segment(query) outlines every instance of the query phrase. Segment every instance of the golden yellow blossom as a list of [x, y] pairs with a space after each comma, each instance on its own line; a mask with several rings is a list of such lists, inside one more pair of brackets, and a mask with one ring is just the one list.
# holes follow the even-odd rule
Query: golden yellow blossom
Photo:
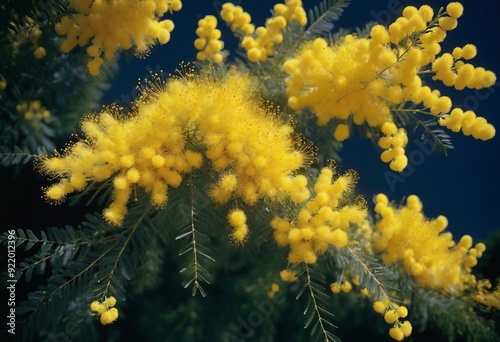
[[116, 308], [112, 308], [108, 310], [101, 314], [100, 319], [101, 324], [104, 325], [110, 324], [117, 320], [119, 313], [118, 315], [118, 311]]
[[[30, 43], [33, 51], [33, 56], [38, 60], [43, 58], [46, 54], [46, 49], [38, 44], [42, 35], [42, 32], [39, 25], [30, 16], [24, 16], [23, 19], [23, 24], [17, 27], [18, 31], [15, 35], [15, 39], [12, 43], [14, 57], [17, 53], [21, 45]], [[11, 26], [16, 27], [17, 25], [11, 21], [10, 24]]]
[[46, 51], [44, 47], [39, 46], [39, 47], [36, 48], [33, 53], [36, 59], [41, 59], [46, 55]]
[[[422, 212], [422, 204], [417, 196], [412, 195], [407, 198], [406, 205], [398, 209], [392, 206], [385, 195], [379, 193], [375, 200], [375, 212], [380, 215], [380, 219], [376, 222], [376, 231], [373, 238], [373, 247], [381, 253], [382, 261], [387, 265], [399, 264], [407, 273], [411, 274], [421, 286], [453, 293], [463, 291], [475, 283], [475, 277], [471, 273], [471, 269], [477, 262], [478, 257], [477, 248], [471, 251], [472, 243], [472, 238], [467, 235], [463, 236], [457, 245], [453, 240], [450, 232], [444, 232], [448, 224], [446, 217], [440, 216], [432, 220], [427, 219]], [[483, 245], [478, 245], [481, 250]]]
[[285, 269], [280, 272], [280, 277], [283, 281], [288, 282], [293, 282], [297, 280], [298, 279], [297, 274], [296, 272]]
[[129, 50], [133, 47], [139, 56], [147, 54], [150, 46], [156, 43], [165, 44], [170, 40], [170, 34], [174, 28], [174, 24], [170, 19], [159, 20], [166, 12], [179, 11], [182, 7], [182, 2], [178, 0], [118, 0], [112, 1], [70, 0], [69, 3], [75, 14], [65, 15], [55, 27], [56, 31], [59, 35], [66, 35], [61, 45], [61, 51], [67, 53], [77, 46], [87, 46], [87, 53], [90, 59], [87, 65], [90, 75], [97, 76], [100, 72], [100, 68], [104, 62], [103, 56], [109, 60], [114, 60], [119, 49]]
[[349, 128], [347, 125], [343, 124], [339, 124], [335, 129], [333, 136], [334, 136], [335, 140], [339, 141], [343, 141], [347, 139], [349, 137], [350, 133]]
[[252, 62], [262, 62], [274, 54], [276, 45], [282, 43], [283, 37], [281, 32], [288, 24], [292, 20], [299, 22], [300, 26], [305, 26], [307, 22], [307, 17], [304, 9], [303, 9], [301, 0], [285, 0], [285, 4], [276, 4], [274, 7], [274, 15], [266, 20], [265, 26], [260, 26], [256, 28], [251, 22], [251, 16], [246, 12], [244, 12], [241, 6], [237, 6], [231, 3], [225, 3], [222, 8], [221, 12], [221, 16], [225, 22], [229, 25], [232, 31], [240, 35], [241, 39], [241, 46], [246, 50], [248, 60]]
[[[360, 199], [351, 204], [346, 204], [342, 201], [352, 191], [357, 179], [356, 173], [348, 172], [343, 175], [335, 175], [334, 168], [323, 168], [320, 173], [314, 185], [315, 196], [308, 201], [293, 220], [277, 217], [272, 220], [271, 225], [274, 230], [274, 236], [276, 243], [280, 246], [290, 246], [288, 258], [289, 263], [296, 264], [303, 262], [309, 264], [315, 263], [318, 256], [325, 253], [330, 246], [342, 248], [348, 244], [348, 232], [352, 225], [362, 225], [366, 218], [366, 210], [365, 203]], [[331, 179], [335, 176], [335, 181]]]
[[[295, 56], [284, 63], [284, 70], [290, 75], [285, 81], [289, 107], [299, 113], [305, 108], [309, 108], [316, 116], [319, 125], [325, 125], [332, 120], [337, 120], [341, 124], [349, 119], [356, 125], [366, 125], [381, 130], [384, 135], [380, 144], [385, 150], [381, 157], [395, 171], [401, 171], [408, 165], [403, 149], [407, 139], [403, 130], [396, 135], [396, 129], [382, 129], [387, 123], [396, 128], [395, 112], [428, 114], [433, 117], [442, 125], [449, 127], [455, 119], [447, 119], [452, 103], [450, 98], [423, 84], [422, 76], [433, 73], [433, 79], [460, 90], [466, 87], [478, 89], [492, 86], [496, 80], [494, 73], [461, 61], [473, 58], [476, 54], [475, 47], [471, 43], [458, 50], [440, 55], [442, 43], [446, 36], [446, 32], [456, 26], [457, 19], [461, 14], [461, 4], [453, 3], [448, 6], [448, 14], [445, 10], [435, 17], [432, 8], [426, 5], [420, 7], [406, 6], [402, 15], [387, 27], [376, 25], [371, 29], [370, 37], [364, 38], [349, 34], [334, 45], [329, 45], [326, 39], [320, 38], [304, 43]], [[473, 136], [485, 140], [494, 136], [494, 128], [482, 118], [475, 121]], [[338, 125], [333, 137], [341, 141], [347, 137], [345, 127]], [[423, 109], [405, 108], [405, 104], [422, 105]]]
[[387, 163], [390, 163], [390, 168], [395, 171], [402, 171], [407, 166], [408, 158], [406, 157], [404, 148], [408, 141], [406, 131], [402, 128], [398, 129], [394, 123], [390, 122], [385, 122], [381, 128], [381, 132], [385, 135], [379, 138], [378, 143], [379, 147], [385, 149], [381, 156], [381, 160]]
[[[233, 197], [239, 197], [247, 204], [252, 205], [262, 198], [277, 200], [288, 194], [293, 201], [300, 202], [309, 198], [305, 176], [291, 174], [307, 163], [308, 157], [304, 149], [296, 150], [292, 127], [281, 122], [268, 106], [264, 106], [253, 90], [248, 75], [235, 74], [224, 80], [206, 78], [172, 79], [162, 84], [153, 84], [152, 88], [146, 88], [138, 100], [132, 113], [124, 120], [119, 109], [110, 107], [103, 110], [99, 116], [93, 115], [87, 116], [80, 124], [85, 138], [68, 147], [64, 154], [38, 160], [38, 167], [43, 173], [61, 178], [59, 182], [45, 189], [45, 196], [52, 201], [61, 201], [70, 193], [83, 190], [89, 182], [100, 182], [110, 179], [113, 187], [112, 202], [104, 211], [105, 220], [112, 225], [121, 226], [127, 212], [127, 204], [135, 186], [141, 187], [150, 195], [152, 204], [158, 208], [164, 207], [168, 200], [168, 188], [176, 188], [183, 182], [183, 175], [201, 167], [205, 160], [219, 174], [218, 180], [210, 189], [209, 195], [216, 204], [226, 203]], [[248, 232], [245, 225], [239, 225], [232, 237], [242, 243]], [[202, 151], [191, 149], [187, 143], [187, 138], [206, 148]]]
[[195, 48], [199, 51], [196, 56], [198, 60], [203, 61], [207, 60], [214, 63], [221, 63], [223, 60], [223, 56], [220, 51], [224, 48], [224, 42], [220, 40], [221, 32], [217, 27], [217, 21], [216, 16], [208, 15], [198, 21], [198, 27], [196, 30], [197, 38], [194, 43]]
[[33, 101], [26, 101], [19, 104], [16, 107], [17, 112], [27, 121], [35, 128], [40, 129], [40, 123], [42, 122], [49, 123], [51, 118], [51, 113], [47, 108], [43, 106], [39, 100]]
[[233, 32], [240, 32], [244, 35], [249, 35], [255, 32], [255, 26], [251, 22], [251, 17], [249, 13], [244, 11], [242, 7], [229, 2], [222, 4], [222, 9], [220, 13], [223, 20], [230, 25], [230, 30]]
[[232, 233], [229, 235], [232, 241], [237, 244], [243, 244], [248, 236], [249, 229], [246, 223], [246, 214], [242, 210], [238, 209], [233, 209], [235, 210], [230, 211], [228, 215], [228, 221], [233, 229]]
[[109, 297], [101, 303], [97, 301], [92, 302], [90, 306], [91, 311], [96, 312], [100, 318], [100, 321], [102, 325], [112, 324], [117, 319], [119, 315], [118, 310], [114, 307], [116, 304], [116, 299], [113, 297]]
[[385, 322], [392, 326], [389, 331], [389, 336], [394, 339], [398, 341], [402, 340], [406, 337], [410, 336], [412, 331], [412, 326], [410, 322], [406, 320], [402, 321], [401, 322], [400, 318], [405, 318], [408, 314], [408, 310], [405, 306], [397, 304], [391, 301], [387, 297], [383, 297], [382, 300], [375, 301], [373, 305], [374, 311], [383, 316]]
[[[493, 309], [500, 309], [500, 287], [498, 284], [492, 291], [492, 285], [489, 279], [481, 279], [477, 281], [477, 282], [475, 291], [473, 295], [474, 300], [483, 305], [489, 310]], [[481, 248], [480, 244], [476, 245], [476, 250]]]

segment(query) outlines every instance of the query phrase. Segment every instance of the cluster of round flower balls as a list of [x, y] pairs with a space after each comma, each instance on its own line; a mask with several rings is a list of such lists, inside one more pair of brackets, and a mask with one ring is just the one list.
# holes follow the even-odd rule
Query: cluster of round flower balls
[[240, 244], [244, 243], [248, 236], [249, 229], [246, 223], [246, 214], [240, 209], [234, 209], [228, 213], [228, 217], [227, 218], [230, 225], [233, 229], [230, 235], [231, 240], [236, 244]]
[[[489, 310], [492, 308], [500, 309], [500, 287], [498, 284], [492, 291], [492, 285], [489, 279], [481, 279], [477, 281], [476, 288], [477, 291], [474, 297], [475, 300], [483, 305]], [[479, 254], [483, 252], [478, 250]]]
[[382, 301], [375, 301], [373, 307], [374, 311], [384, 316], [384, 320], [389, 324], [392, 324], [393, 326], [389, 331], [390, 337], [398, 341], [402, 341], [406, 337], [410, 336], [412, 331], [412, 327], [411, 323], [407, 320], [402, 322], [398, 319], [402, 318], [406, 318], [408, 314], [408, 310], [405, 306], [401, 305], [391, 302], [384, 297]]
[[463, 291], [475, 284], [476, 280], [470, 269], [477, 264], [477, 260], [485, 249], [485, 245], [480, 242], [472, 249], [472, 238], [468, 235], [464, 235], [457, 244], [453, 241], [451, 233], [444, 231], [448, 223], [446, 217], [440, 216], [430, 221], [422, 214], [422, 204], [417, 196], [412, 195], [407, 198], [406, 205], [397, 210], [388, 201], [387, 196], [380, 194], [375, 197], [375, 210], [380, 216], [376, 223], [372, 247], [381, 254], [382, 261], [389, 266], [400, 262], [403, 269], [412, 276], [421, 286], [451, 293]]
[[381, 132], [385, 135], [379, 138], [378, 143], [379, 147], [383, 148], [384, 150], [381, 155], [381, 159], [383, 162], [390, 163], [390, 168], [394, 171], [402, 171], [407, 166], [408, 158], [406, 157], [404, 148], [408, 142], [408, 138], [406, 132], [402, 127], [398, 129], [394, 123], [386, 122], [381, 126]]
[[459, 108], [454, 108], [450, 114], [444, 115], [439, 119], [439, 124], [446, 127], [454, 132], [459, 132], [461, 129], [463, 134], [467, 136], [472, 135], [475, 139], [488, 140], [494, 137], [496, 132], [494, 126], [487, 122], [485, 118], [476, 116], [474, 112], [470, 110], [464, 111]]
[[[346, 293], [350, 293], [353, 288], [353, 285], [359, 288], [361, 284], [359, 275], [350, 278], [350, 281], [347, 277], [349, 272], [342, 273], [341, 279], [340, 279], [330, 284], [330, 289], [333, 294], [338, 294], [341, 292]], [[365, 286], [359, 289], [360, 294], [364, 297], [367, 298], [371, 297], [371, 293]]]
[[[46, 49], [38, 44], [42, 33], [38, 24], [29, 16], [24, 16], [24, 24], [18, 28], [18, 32], [16, 32], [16, 39], [12, 42], [12, 46], [15, 54], [18, 50], [20, 46], [28, 42], [32, 44], [31, 45], [33, 50], [33, 56], [38, 60], [42, 59], [46, 54]], [[13, 22], [8, 23], [14, 27], [18, 26]]]
[[195, 48], [199, 51], [196, 56], [197, 60], [203, 61], [207, 60], [216, 63], [221, 63], [223, 60], [223, 56], [221, 52], [225, 44], [220, 40], [221, 36], [221, 31], [215, 27], [217, 27], [217, 20], [215, 16], [211, 15], [208, 15], [198, 21], [198, 27], [196, 30], [197, 38], [194, 43]]
[[[281, 122], [272, 110], [261, 102], [253, 91], [249, 76], [237, 73], [223, 80], [199, 77], [171, 79], [163, 84], [156, 84], [144, 90], [130, 116], [122, 119], [123, 114], [106, 108], [98, 116], [92, 115], [84, 119], [81, 126], [86, 139], [78, 141], [65, 150], [65, 154], [51, 157], [41, 156], [37, 161], [38, 168], [44, 173], [61, 180], [45, 189], [45, 195], [51, 202], [63, 201], [68, 194], [85, 189], [89, 183], [110, 180], [113, 188], [112, 201], [104, 211], [104, 217], [110, 225], [121, 226], [128, 210], [127, 204], [134, 189], [140, 187], [150, 196], [152, 204], [158, 208], [164, 207], [168, 200], [168, 188], [180, 187], [184, 174], [191, 173], [208, 161], [217, 181], [210, 186], [209, 195], [216, 204], [224, 204], [234, 197], [240, 197], [247, 205], [252, 205], [262, 198], [277, 200], [287, 196], [297, 203], [307, 200], [310, 195], [305, 177], [292, 175], [307, 163], [307, 151], [296, 149], [297, 140], [292, 136], [293, 128]], [[198, 150], [188, 149], [188, 140], [204, 147]], [[244, 239], [243, 228], [239, 224], [235, 238]]]
[[469, 60], [475, 57], [477, 53], [476, 47], [472, 44], [468, 44], [462, 47], [456, 47], [452, 53], [444, 53], [432, 63], [432, 71], [435, 72], [433, 79], [442, 81], [446, 86], [453, 86], [457, 90], [462, 90], [466, 87], [472, 89], [480, 89], [487, 85], [494, 83], [496, 79], [494, 73], [481, 67], [474, 67], [472, 64], [463, 62], [461, 59]]
[[95, 312], [99, 315], [101, 324], [106, 325], [112, 323], [117, 320], [119, 315], [118, 310], [114, 307], [116, 304], [116, 299], [112, 296], [107, 298], [101, 303], [97, 301], [92, 302], [90, 306], [91, 311]]
[[351, 171], [332, 180], [335, 171], [330, 168], [323, 168], [320, 173], [314, 185], [315, 196], [305, 203], [304, 207], [299, 212], [296, 219], [291, 221], [281, 217], [276, 217], [271, 221], [271, 225], [274, 230], [274, 239], [279, 246], [290, 246], [288, 260], [290, 264], [298, 264], [302, 262], [309, 264], [315, 263], [319, 255], [324, 254], [330, 246], [343, 247], [348, 243], [348, 231], [352, 225], [362, 225], [366, 219], [366, 209], [365, 204], [361, 199], [353, 204], [344, 204], [343, 200], [352, 190], [357, 179], [355, 174]]
[[31, 121], [35, 120], [36, 121], [42, 120], [47, 121], [50, 119], [51, 115], [50, 111], [42, 105], [38, 99], [34, 101], [26, 101], [19, 104], [16, 107], [17, 112], [23, 116], [25, 120]]
[[242, 7], [229, 2], [223, 4], [220, 14], [222, 18], [226, 23], [230, 25], [230, 30], [234, 33], [238, 33], [242, 35], [250, 35], [254, 33], [255, 29], [255, 25], [251, 23], [251, 17], [249, 13], [244, 11]]
[[57, 34], [66, 36], [61, 45], [61, 51], [67, 53], [77, 46], [88, 46], [86, 51], [90, 59], [87, 65], [90, 75], [97, 76], [100, 72], [100, 68], [104, 62], [102, 55], [109, 60], [114, 59], [119, 49], [128, 50], [134, 46], [137, 54], [141, 56], [147, 54], [150, 46], [157, 42], [164, 44], [170, 40], [170, 34], [174, 28], [174, 23], [169, 19], [158, 21], [168, 11], [179, 11], [182, 7], [182, 2], [178, 0], [120, 0], [112, 1], [72, 0], [68, 2], [76, 13], [64, 16], [55, 27]]
[[252, 62], [262, 62], [275, 53], [275, 44], [280, 44], [283, 40], [283, 36], [281, 30], [285, 28], [291, 20], [295, 20], [302, 26], [307, 25], [307, 17], [304, 9], [303, 9], [301, 0], [286, 0], [284, 4], [276, 4], [274, 7], [275, 14], [266, 20], [265, 26], [255, 27], [251, 22], [251, 16], [246, 12], [244, 12], [242, 8], [231, 3], [225, 3], [222, 8], [221, 15], [223, 19], [230, 27], [233, 32], [239, 32], [242, 37], [241, 42], [242, 47], [246, 50], [248, 59]]
[[[357, 125], [366, 124], [371, 127], [379, 129], [387, 122], [394, 123], [392, 111], [400, 109], [411, 113], [412, 109], [400, 108], [403, 103], [423, 104], [424, 109], [418, 111], [435, 117], [440, 121], [452, 108], [452, 103], [449, 97], [441, 95], [439, 91], [423, 85], [421, 75], [434, 71], [436, 79], [445, 79], [449, 85], [452, 79], [457, 89], [466, 86], [478, 89], [493, 85], [496, 79], [494, 74], [490, 71], [457, 61], [451, 67], [456, 68], [466, 68], [459, 72], [451, 69], [449, 61], [460, 58], [470, 58], [474, 56], [473, 48], [469, 46], [454, 50], [454, 58], [451, 54], [437, 57], [441, 50], [441, 42], [445, 39], [447, 30], [453, 29], [463, 9], [459, 3], [452, 3], [435, 18], [431, 7], [424, 5], [419, 8], [408, 6], [403, 10], [403, 15], [387, 28], [382, 25], [375, 25], [371, 30], [369, 39], [347, 34], [339, 43], [329, 46], [325, 39], [319, 38], [305, 43], [294, 57], [284, 62], [284, 69], [290, 75], [285, 81], [289, 107], [299, 113], [305, 108], [309, 108], [317, 117], [319, 125], [325, 125], [333, 119], [339, 122], [333, 136], [341, 141], [349, 137], [349, 129], [345, 123], [352, 116], [352, 122]], [[494, 133], [494, 128], [481, 118], [476, 125], [481, 124], [482, 138], [491, 138]], [[397, 162], [391, 162], [392, 169], [400, 171], [406, 166], [402, 155]], [[388, 157], [390, 153], [385, 153], [384, 159], [393, 161], [395, 156]]]
[[347, 293], [351, 292], [352, 288], [352, 285], [350, 281], [346, 279], [342, 280], [344, 281], [337, 281], [330, 284], [330, 289], [333, 294], [337, 294], [341, 292], [346, 293]]

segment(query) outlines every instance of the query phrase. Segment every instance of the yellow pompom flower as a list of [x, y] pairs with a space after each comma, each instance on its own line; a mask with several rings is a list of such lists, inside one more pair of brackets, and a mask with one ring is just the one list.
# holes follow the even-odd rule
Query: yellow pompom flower
[[118, 311], [116, 308], [112, 308], [106, 311], [101, 314], [100, 319], [101, 324], [105, 325], [110, 324], [117, 320], [119, 313], [118, 315]]
[[446, 6], [446, 10], [449, 16], [456, 19], [462, 16], [464, 9], [462, 4], [458, 2], [451, 2]]
[[385, 312], [387, 305], [385, 304], [381, 301], [375, 301], [373, 305], [374, 311], [380, 314], [383, 314]]
[[462, 57], [467, 60], [474, 58], [477, 54], [477, 49], [475, 45], [471, 44], [466, 44], [462, 49]]
[[220, 14], [222, 18], [230, 27], [231, 31], [236, 33], [241, 39], [241, 45], [246, 51], [248, 60], [255, 63], [266, 61], [268, 57], [273, 56], [276, 50], [276, 45], [280, 44], [283, 40], [283, 34], [280, 32], [292, 21], [297, 21], [301, 26], [305, 26], [307, 22], [307, 17], [301, 0], [285, 0], [285, 4], [275, 4], [273, 16], [267, 19], [265, 25], [256, 28], [251, 22], [251, 16], [246, 12], [244, 12], [241, 6], [237, 6], [231, 3], [224, 3]]
[[412, 326], [410, 322], [408, 321], [404, 321], [400, 326], [401, 329], [404, 335], [405, 336], [407, 337], [411, 335], [412, 331]]
[[349, 136], [350, 135], [349, 128], [347, 125], [343, 124], [338, 124], [334, 132], [334, 136], [335, 140], [339, 141], [343, 141], [347, 139]]
[[68, 53], [77, 46], [87, 46], [86, 50], [91, 60], [87, 63], [88, 71], [93, 76], [100, 75], [100, 68], [104, 63], [103, 56], [108, 60], [114, 60], [120, 49], [127, 50], [134, 47], [136, 54], [140, 56], [146, 55], [152, 45], [156, 43], [165, 44], [170, 40], [170, 34], [174, 28], [173, 22], [169, 19], [159, 20], [166, 12], [179, 11], [182, 7], [182, 2], [178, 0], [116, 0], [111, 2], [107, 1], [91, 1], [69, 0], [70, 9], [73, 13], [63, 16], [55, 26], [56, 33], [65, 37], [61, 44], [61, 52]]
[[106, 299], [101, 303], [97, 301], [92, 302], [90, 306], [91, 311], [96, 312], [100, 319], [101, 324], [106, 325], [110, 324], [117, 320], [119, 315], [118, 310], [114, 307], [116, 304], [116, 299], [111, 296]]
[[439, 25], [442, 29], [446, 31], [450, 31], [454, 29], [458, 26], [458, 22], [456, 18], [450, 17], [442, 17], [440, 18], [439, 19]]
[[46, 188], [45, 193], [46, 198], [52, 201], [56, 202], [61, 201], [65, 198], [66, 194], [65, 188], [63, 184], [56, 184]]
[[225, 44], [219, 39], [221, 36], [221, 31], [215, 27], [217, 27], [217, 20], [215, 16], [211, 15], [208, 15], [198, 21], [198, 29], [196, 30], [197, 38], [194, 43], [195, 48], [199, 51], [196, 58], [201, 61], [207, 60], [212, 63], [221, 63], [224, 57], [221, 51]]
[[238, 209], [233, 209], [228, 215], [228, 220], [231, 226], [236, 227], [237, 227], [246, 223], [246, 216], [244, 212], [242, 210]]
[[[447, 5], [447, 11], [439, 11], [436, 15], [430, 6], [424, 5], [419, 8], [408, 6], [403, 9], [403, 14], [386, 28], [381, 24], [373, 26], [367, 38], [349, 35], [331, 45], [323, 38], [307, 41], [299, 48], [293, 57], [285, 61], [282, 68], [289, 75], [285, 81], [288, 106], [299, 115], [306, 107], [317, 116], [317, 125], [324, 126], [334, 119], [343, 122], [351, 118], [354, 125], [365, 125], [376, 131], [387, 123], [397, 122], [393, 116], [395, 112], [408, 112], [416, 116], [423, 114], [432, 116], [437, 122], [452, 109], [452, 99], [425, 85], [423, 77], [430, 73], [433, 79], [442, 81], [446, 86], [454, 86], [458, 91], [465, 88], [478, 89], [492, 86], [496, 80], [495, 74], [482, 68], [463, 63], [462, 58], [466, 60], [475, 57], [476, 51], [472, 44], [441, 55], [441, 45], [448, 31], [456, 27], [464, 6], [455, 2]], [[380, 157], [394, 171], [400, 172], [407, 166], [408, 160], [404, 152], [405, 138], [397, 139], [393, 146], [387, 138], [396, 132], [383, 132], [381, 146], [385, 150]], [[485, 139], [493, 134], [492, 128], [479, 121], [471, 131]], [[345, 139], [346, 131], [342, 125], [332, 133], [337, 140]]]
[[[210, 168], [220, 175], [209, 191], [210, 198], [217, 204], [227, 203], [231, 198], [240, 198], [245, 204], [252, 205], [262, 199], [278, 200], [287, 195], [298, 203], [308, 198], [307, 180], [301, 175], [293, 175], [297, 170], [307, 164], [310, 159], [307, 149], [300, 147], [300, 142], [294, 140], [292, 127], [280, 121], [273, 110], [259, 101], [254, 95], [254, 89], [249, 75], [235, 73], [222, 80], [207, 78], [171, 79], [163, 83], [150, 82], [151, 88], [145, 87], [136, 104], [133, 114], [124, 119], [120, 108], [114, 107], [103, 109], [99, 116], [91, 114], [82, 120], [83, 139], [65, 150], [64, 156], [40, 157], [37, 161], [37, 167], [42, 173], [61, 178], [59, 182], [45, 189], [46, 198], [57, 203], [71, 193], [84, 190], [87, 184], [109, 180], [113, 188], [112, 201], [102, 214], [109, 224], [121, 226], [128, 210], [127, 204], [134, 188], [139, 187], [149, 194], [154, 207], [160, 209], [167, 205], [169, 189], [179, 187], [188, 173], [196, 172], [206, 159]], [[241, 243], [247, 235], [249, 229], [238, 224], [233, 236]], [[187, 134], [204, 148], [199, 150], [189, 149], [186, 138]], [[194, 125], [198, 129], [192, 134]]]
[[398, 309], [397, 307], [397, 315], [402, 318], [405, 318], [408, 314], [408, 309], [406, 307], [402, 306], [401, 305]]
[[341, 289], [341, 284], [339, 282], [335, 282], [330, 284], [330, 289], [333, 294], [337, 294], [341, 292], [342, 288]]
[[401, 341], [403, 340], [405, 336], [403, 330], [399, 327], [394, 327], [389, 330], [389, 334], [391, 338], [395, 339], [397, 341]]
[[[373, 248], [381, 253], [382, 261], [387, 265], [400, 264], [403, 270], [411, 275], [421, 286], [451, 293], [456, 293], [464, 291], [475, 283], [474, 277], [471, 273], [471, 268], [477, 263], [477, 258], [471, 255], [469, 251], [472, 246], [472, 239], [468, 236], [464, 236], [457, 245], [453, 240], [450, 233], [444, 232], [448, 222], [444, 215], [432, 220], [427, 219], [422, 212], [422, 204], [417, 196], [412, 195], [407, 198], [406, 205], [398, 209], [390, 204], [385, 196], [376, 196], [375, 201], [375, 212], [380, 215], [380, 219], [376, 223], [376, 230], [373, 237]], [[407, 313], [401, 306], [397, 313], [402, 317]]]
[[237, 245], [241, 245], [245, 243], [248, 237], [249, 230], [247, 225], [246, 224], [243, 224], [236, 226], [230, 234], [230, 237], [231, 241]]
[[109, 307], [113, 307], [115, 306], [117, 301], [116, 301], [115, 297], [111, 296], [106, 299], [106, 303]]
[[108, 310], [107, 309], [105, 305], [102, 304], [97, 301], [93, 301], [95, 302], [92, 302], [90, 307], [91, 311], [93, 311], [99, 314], [101, 314]]
[[[341, 204], [341, 199], [352, 191], [357, 179], [357, 175], [351, 171], [343, 175], [335, 175], [334, 170], [330, 168], [323, 168], [315, 181], [314, 188], [315, 196], [306, 202], [296, 218], [290, 219], [275, 217], [271, 222], [275, 240], [279, 246], [290, 246], [288, 261], [292, 264], [297, 264], [301, 262], [310, 263], [315, 263], [318, 257], [326, 252], [329, 247], [343, 248], [350, 242], [347, 232], [353, 226], [362, 226], [366, 219], [366, 204], [363, 199], [358, 198], [351, 204]], [[349, 285], [345, 284], [345, 291]]]
[[283, 281], [288, 282], [293, 282], [297, 280], [298, 279], [297, 274], [296, 272], [288, 270], [285, 269], [280, 272], [280, 277]]
[[347, 280], [345, 281], [341, 284], [341, 288], [342, 292], [347, 293], [349, 293], [352, 289], [352, 284], [348, 281]]
[[389, 324], [393, 324], [398, 318], [399, 317], [397, 313], [393, 310], [387, 310], [384, 315], [384, 320]]
[[40, 59], [41, 59], [46, 56], [46, 51], [44, 47], [40, 47], [40, 46], [36, 48], [33, 53], [34, 57], [39, 60]]

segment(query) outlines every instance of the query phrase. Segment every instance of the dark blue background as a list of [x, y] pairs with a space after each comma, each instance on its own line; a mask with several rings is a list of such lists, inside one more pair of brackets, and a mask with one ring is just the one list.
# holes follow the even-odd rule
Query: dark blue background
[[[449, 229], [457, 240], [462, 234], [470, 234], [476, 238], [484, 238], [499, 228], [497, 217], [500, 206], [500, 184], [498, 168], [500, 141], [500, 133], [490, 141], [479, 141], [459, 133], [449, 132], [455, 149], [450, 151], [447, 156], [441, 153], [423, 154], [414, 142], [418, 135], [410, 136], [407, 153], [410, 158], [410, 166], [397, 182], [390, 185], [386, 178], [391, 169], [379, 159], [380, 151], [368, 140], [354, 137], [346, 141], [343, 151], [341, 167], [345, 170], [353, 168], [358, 171], [361, 177], [356, 190], [365, 196], [371, 206], [373, 196], [380, 192], [387, 194], [390, 199], [399, 202], [412, 193], [418, 195], [423, 202], [425, 214], [429, 217], [444, 215], [449, 219]], [[176, 26], [169, 44], [154, 46], [146, 59], [128, 58], [122, 57], [119, 62], [120, 70], [103, 100], [103, 104], [109, 104], [113, 102], [126, 103], [133, 100], [138, 79], [147, 77], [151, 70], [172, 73], [181, 61], [193, 61], [196, 53], [193, 43], [196, 38], [195, 31], [198, 20], [208, 14], [217, 15], [227, 50], [233, 51], [238, 42], [218, 16], [222, 1], [185, 1], [181, 11], [167, 16], [173, 20]], [[498, 28], [500, 8], [498, 1], [477, 1], [467, 0], [462, 2], [465, 8], [464, 15], [460, 18], [457, 29], [450, 32], [442, 46], [442, 52], [451, 52], [454, 47], [472, 43], [477, 46], [478, 54], [471, 62], [476, 66], [483, 66], [500, 76], [498, 36]], [[335, 30], [339, 27], [354, 29], [374, 20], [387, 25], [400, 15], [402, 8], [407, 5], [419, 6], [427, 3], [437, 11], [439, 7], [447, 5], [450, 1], [404, 1], [394, 0], [358, 1], [354, 0], [337, 23]], [[500, 88], [498, 83], [491, 88], [478, 93], [472, 90], [457, 92], [442, 85], [438, 88], [443, 94], [451, 97], [455, 106], [475, 110], [477, 115], [483, 116], [500, 131], [499, 109], [500, 105]], [[263, 25], [276, 1], [248, 1], [235, 1], [252, 15], [253, 22], [258, 26]], [[304, 0], [304, 5], [307, 10], [320, 2]]]

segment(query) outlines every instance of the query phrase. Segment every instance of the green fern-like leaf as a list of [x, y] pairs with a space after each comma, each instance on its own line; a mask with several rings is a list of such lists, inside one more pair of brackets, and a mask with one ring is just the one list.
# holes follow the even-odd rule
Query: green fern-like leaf
[[[18, 230], [16, 236], [16, 244], [36, 254], [23, 260], [18, 269], [26, 281], [30, 281], [34, 271], [43, 274], [46, 270], [46, 266], [50, 264], [52, 272], [46, 276], [46, 280], [38, 289], [31, 292], [27, 300], [15, 307], [19, 326], [25, 340], [43, 340], [47, 334], [56, 334], [65, 327], [59, 323], [63, 320], [77, 324], [87, 324], [83, 329], [91, 335], [93, 331], [89, 305], [93, 300], [114, 296], [121, 302], [125, 297], [125, 288], [135, 275], [139, 266], [144, 263], [148, 248], [154, 245], [157, 237], [155, 224], [149, 218], [149, 204], [144, 205], [144, 200], [130, 206], [129, 213], [123, 228], [110, 229], [98, 215], [89, 215], [87, 222], [78, 227], [52, 228], [37, 235], [30, 230]], [[80, 338], [83, 342], [89, 336], [84, 334]], [[73, 341], [78, 336], [71, 336]], [[6, 236], [2, 236], [2, 243]]]
[[321, 36], [328, 36], [332, 31], [334, 27], [334, 22], [338, 20], [346, 7], [350, 4], [350, 0], [323, 0], [320, 4], [309, 10], [308, 15], [309, 22], [311, 23], [307, 30], [303, 33], [306, 39], [310, 39]]
[[327, 293], [325, 287], [326, 282], [323, 274], [317, 271], [308, 264], [301, 265], [298, 273], [302, 286], [297, 295], [296, 299], [306, 296], [308, 297], [306, 307], [304, 311], [305, 321], [304, 329], [311, 329], [311, 336], [315, 338], [321, 339], [326, 342], [331, 341], [340, 342], [340, 339], [331, 331], [337, 327], [332, 322], [333, 314], [327, 309], [329, 304], [330, 297]]
[[438, 126], [437, 122], [434, 120], [421, 121], [421, 125], [425, 131], [422, 134], [421, 139], [424, 140], [430, 138], [434, 141], [434, 148], [438, 151], [443, 153], [446, 155], [448, 150], [454, 149], [454, 146], [452, 145], [451, 138], [443, 129], [431, 129], [432, 126]]
[[210, 284], [211, 278], [211, 274], [204, 265], [205, 261], [215, 262], [214, 258], [210, 256], [209, 250], [206, 246], [210, 245], [210, 238], [198, 228], [198, 223], [202, 224], [198, 217], [198, 211], [195, 205], [196, 191], [195, 187], [191, 181], [189, 185], [190, 192], [189, 196], [188, 221], [181, 233], [176, 238], [176, 240], [188, 239], [188, 242], [179, 250], [179, 256], [188, 255], [185, 265], [179, 272], [184, 275], [185, 279], [182, 284], [186, 288], [192, 285], [192, 295], [194, 296], [199, 291], [202, 296], [207, 296], [201, 285], [203, 283]]
[[335, 255], [335, 259], [339, 268], [349, 272], [352, 277], [358, 276], [359, 278], [360, 286], [366, 288], [374, 299], [379, 300], [384, 298], [390, 301], [394, 301], [396, 300], [389, 295], [389, 290], [383, 278], [389, 273], [387, 267], [381, 265], [373, 256], [368, 254], [364, 249], [358, 246], [341, 248]]
[[419, 118], [419, 115], [430, 115], [426, 111], [414, 108], [409, 108], [405, 109], [401, 108], [394, 112], [398, 119], [405, 125], [413, 125], [415, 130], [422, 127], [423, 131], [421, 138], [423, 140], [431, 138], [434, 143], [434, 148], [436, 151], [444, 153], [446, 156], [447, 151], [454, 148], [452, 144], [450, 136], [442, 129], [439, 128], [435, 129], [431, 127], [438, 126], [438, 122], [434, 119], [423, 120]]
[[40, 155], [48, 155], [47, 151], [43, 146], [37, 149], [36, 153], [33, 153], [28, 147], [24, 147], [14, 146], [15, 147], [0, 146], [0, 165], [7, 167], [14, 165], [25, 164], [31, 161], [35, 158]]

